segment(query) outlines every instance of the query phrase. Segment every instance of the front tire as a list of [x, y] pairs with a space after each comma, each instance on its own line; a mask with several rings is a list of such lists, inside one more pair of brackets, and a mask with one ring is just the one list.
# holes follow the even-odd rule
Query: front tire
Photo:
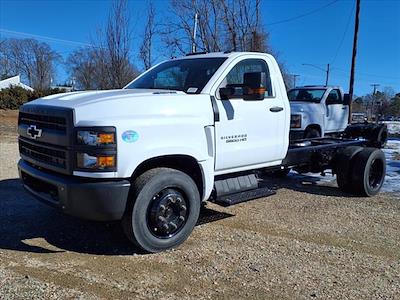
[[176, 247], [184, 242], [188, 237], [192, 231], [198, 219], [200, 210], [200, 197], [198, 189], [195, 183], [190, 176], [178, 170], [167, 168], [157, 168], [148, 171], [139, 176], [134, 182], [132, 187], [132, 191], [127, 208], [122, 221], [124, 231], [129, 240], [144, 251], [153, 253], [158, 252]]

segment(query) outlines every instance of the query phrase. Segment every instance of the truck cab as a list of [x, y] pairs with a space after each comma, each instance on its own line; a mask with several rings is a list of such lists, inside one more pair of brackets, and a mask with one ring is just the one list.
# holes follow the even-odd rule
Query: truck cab
[[337, 86], [304, 86], [291, 89], [288, 93], [291, 109], [291, 129], [290, 136], [291, 140], [322, 137], [328, 134], [336, 134], [344, 131], [348, 124], [349, 105], [348, 104], [348, 95], [344, 93], [341, 87]]

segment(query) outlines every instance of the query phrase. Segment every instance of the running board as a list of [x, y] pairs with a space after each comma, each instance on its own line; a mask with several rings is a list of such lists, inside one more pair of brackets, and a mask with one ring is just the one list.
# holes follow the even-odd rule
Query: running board
[[255, 199], [269, 196], [277, 193], [265, 186], [260, 186], [255, 174], [251, 174], [215, 181], [215, 197], [213, 201], [214, 202], [222, 206], [228, 206], [233, 205]]

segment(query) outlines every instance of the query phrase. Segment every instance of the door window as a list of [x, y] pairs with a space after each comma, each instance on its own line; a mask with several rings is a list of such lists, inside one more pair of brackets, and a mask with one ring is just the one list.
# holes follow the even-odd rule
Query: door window
[[219, 88], [226, 87], [233, 87], [235, 90], [234, 97], [239, 98], [243, 97], [243, 81], [245, 73], [260, 72], [264, 73], [263, 78], [266, 78], [262, 84], [266, 89], [265, 93], [265, 97], [273, 97], [272, 85], [268, 65], [264, 60], [260, 59], [247, 59], [240, 62], [231, 69], [231, 70], [220, 85]]
[[326, 104], [328, 105], [333, 104], [343, 104], [343, 102], [340, 91], [337, 89], [333, 89], [329, 94], [326, 100]]

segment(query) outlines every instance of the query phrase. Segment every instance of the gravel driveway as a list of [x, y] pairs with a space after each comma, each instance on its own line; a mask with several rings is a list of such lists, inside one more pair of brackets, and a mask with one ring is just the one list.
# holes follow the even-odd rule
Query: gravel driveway
[[130, 245], [123, 235], [118, 223], [101, 223], [82, 221], [62, 214], [36, 201], [23, 191], [17, 178], [16, 163], [18, 158], [17, 144], [10, 139], [3, 139], [0, 143], [0, 299], [57, 299], [61, 298], [108, 299], [130, 298], [147, 299], [372, 299], [399, 299], [400, 291], [400, 200], [391, 194], [382, 194], [373, 198], [359, 198], [349, 197], [327, 183], [319, 183], [311, 177], [297, 178], [275, 181], [266, 181], [277, 190], [277, 195], [225, 208], [210, 204], [203, 210], [201, 220], [189, 240], [178, 249], [159, 254], [143, 255]]

